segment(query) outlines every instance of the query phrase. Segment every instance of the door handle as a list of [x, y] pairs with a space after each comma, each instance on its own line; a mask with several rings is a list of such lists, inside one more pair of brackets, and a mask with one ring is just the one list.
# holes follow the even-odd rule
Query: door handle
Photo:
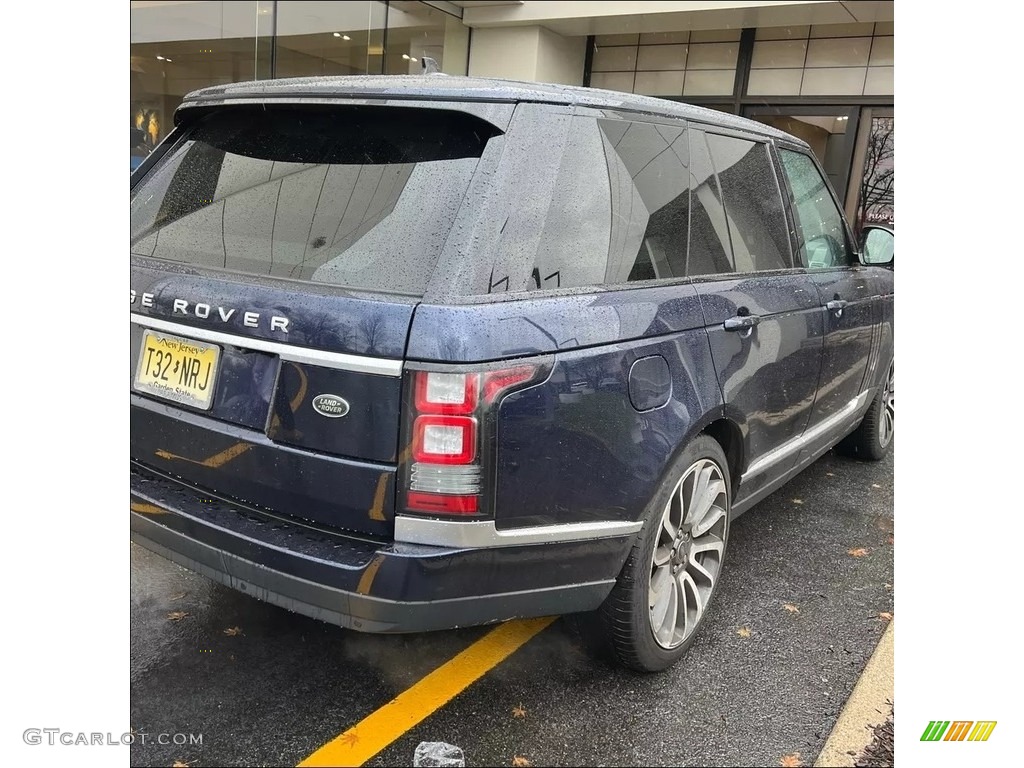
[[724, 320], [724, 329], [729, 332], [744, 331], [749, 331], [759, 324], [761, 318], [757, 315], [738, 315]]
[[848, 305], [848, 301], [837, 298], [826, 303], [826, 306], [829, 311], [835, 312], [837, 317], [841, 316], [843, 311]]

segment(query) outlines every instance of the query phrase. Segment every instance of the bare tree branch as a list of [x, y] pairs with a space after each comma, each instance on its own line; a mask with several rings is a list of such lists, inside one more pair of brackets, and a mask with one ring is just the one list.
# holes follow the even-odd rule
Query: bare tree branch
[[894, 200], [894, 118], [877, 118], [872, 121], [871, 130], [868, 135], [868, 141], [863, 172], [861, 179], [857, 221], [856, 225], [858, 229], [868, 220], [868, 216], [875, 212], [884, 216], [888, 212], [884, 209], [892, 209]]

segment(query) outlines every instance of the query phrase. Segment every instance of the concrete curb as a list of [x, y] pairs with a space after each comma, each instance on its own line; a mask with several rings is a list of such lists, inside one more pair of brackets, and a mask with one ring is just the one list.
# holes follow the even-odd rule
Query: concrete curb
[[893, 701], [894, 639], [893, 621], [890, 622], [853, 690], [823, 748], [814, 764], [815, 768], [848, 768], [854, 766], [855, 759], [873, 739], [872, 727], [885, 721], [888, 713], [888, 702]]

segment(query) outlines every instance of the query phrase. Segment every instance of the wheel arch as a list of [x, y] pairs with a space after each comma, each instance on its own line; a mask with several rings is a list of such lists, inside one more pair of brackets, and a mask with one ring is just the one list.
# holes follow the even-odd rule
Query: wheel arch
[[706, 434], [716, 440], [721, 447], [727, 459], [730, 478], [730, 498], [735, 500], [739, 486], [740, 477], [745, 466], [745, 456], [746, 452], [743, 433], [739, 425], [734, 421], [726, 416], [722, 416], [704, 427], [700, 434]]

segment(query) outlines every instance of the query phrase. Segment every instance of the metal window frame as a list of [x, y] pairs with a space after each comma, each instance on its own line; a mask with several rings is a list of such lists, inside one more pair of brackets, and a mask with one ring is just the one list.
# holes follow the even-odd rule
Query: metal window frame
[[740, 108], [742, 116], [753, 118], [760, 115], [775, 116], [826, 116], [847, 117], [846, 131], [843, 135], [842, 148], [842, 156], [844, 157], [843, 172], [835, 186], [836, 192], [843, 197], [840, 201], [845, 209], [845, 194], [851, 177], [853, 156], [858, 134], [862, 104], [838, 105], [833, 101], [819, 105], [809, 104], [786, 100], [772, 105], [744, 103]]

